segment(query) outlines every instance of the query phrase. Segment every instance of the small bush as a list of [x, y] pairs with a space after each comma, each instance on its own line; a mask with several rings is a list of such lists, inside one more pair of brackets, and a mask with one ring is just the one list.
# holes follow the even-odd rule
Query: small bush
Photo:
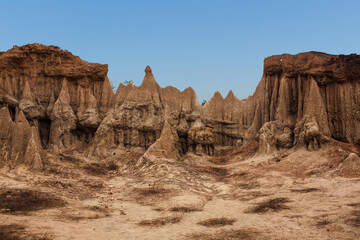
[[170, 209], [170, 211], [177, 212], [189, 213], [192, 212], [197, 211], [201, 211], [202, 209], [194, 207], [178, 206], [180, 207], [174, 207]]
[[3, 240], [48, 240], [50, 239], [47, 234], [40, 235], [36, 235], [27, 233], [25, 227], [21, 225], [15, 224], [11, 224], [7, 225], [1, 225], [0, 228], [0, 239]]
[[320, 189], [316, 188], [307, 188], [303, 189], [291, 189], [291, 192], [306, 193], [317, 191], [320, 191]]
[[244, 240], [267, 239], [265, 238], [260, 238], [261, 234], [256, 231], [248, 229], [245, 230], [241, 229], [237, 229], [235, 230], [219, 231], [215, 233], [211, 234], [207, 233], [198, 233], [192, 234], [186, 239], [193, 240]]
[[94, 175], [106, 175], [108, 171], [114, 171], [118, 170], [118, 165], [113, 161], [109, 161], [111, 162], [103, 163], [91, 163], [84, 166], [85, 171], [89, 174]]
[[332, 223], [332, 222], [326, 219], [319, 221], [316, 223], [317, 228], [318, 227], [320, 227], [325, 226], [331, 223]]
[[346, 223], [359, 228], [360, 226], [360, 210], [354, 210], [356, 211], [352, 211], [352, 215], [346, 220]]
[[180, 216], [170, 216], [166, 217], [163, 217], [150, 220], [143, 220], [138, 223], [138, 225], [143, 226], [163, 226], [169, 224], [173, 224], [178, 223], [181, 221], [182, 217]]
[[2, 189], [0, 192], [0, 209], [4, 209], [10, 212], [15, 212], [19, 211], [21, 212], [34, 211], [48, 208], [59, 207], [63, 206], [67, 203], [61, 199], [56, 197], [51, 194], [27, 189]]
[[165, 194], [170, 192], [170, 190], [164, 188], [160, 185], [155, 182], [148, 188], [136, 188], [135, 191], [139, 193], [138, 194], [143, 196], [160, 195]]
[[227, 225], [233, 225], [234, 222], [236, 222], [236, 219], [222, 217], [220, 218], [214, 218], [205, 220], [197, 223], [197, 224], [202, 225], [208, 227], [219, 227]]
[[247, 211], [249, 213], [264, 213], [270, 211], [275, 211], [275, 212], [286, 209], [291, 209], [284, 204], [291, 201], [288, 200], [290, 199], [284, 198], [274, 198], [276, 199], [272, 199], [262, 202], [258, 203], [255, 207]]

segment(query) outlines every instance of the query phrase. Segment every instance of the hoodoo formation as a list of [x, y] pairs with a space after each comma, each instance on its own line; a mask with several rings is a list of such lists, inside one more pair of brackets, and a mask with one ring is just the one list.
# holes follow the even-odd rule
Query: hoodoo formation
[[61, 154], [67, 151], [76, 151], [79, 155], [93, 159], [113, 158], [132, 151], [139, 153], [142, 158], [151, 159], [164, 158], [176, 161], [186, 154], [213, 155], [218, 146], [232, 146], [237, 147], [254, 141], [258, 142], [258, 153], [274, 154], [284, 149], [297, 148], [305, 148], [310, 151], [318, 149], [334, 140], [360, 144], [360, 121], [350, 113], [349, 107], [360, 104], [360, 56], [355, 54], [347, 55], [332, 55], [316, 52], [310, 52], [293, 55], [286, 54], [268, 57], [264, 61], [264, 71], [260, 82], [253, 95], [243, 100], [238, 100], [231, 91], [224, 99], [218, 91], [203, 107], [199, 105], [195, 92], [191, 87], [182, 91], [170, 86], [162, 89], [157, 83], [150, 67], [146, 67], [144, 80], [140, 86], [120, 84], [115, 95], [107, 76], [107, 65], [86, 62], [59, 47], [36, 44], [31, 44], [19, 47], [15, 47], [0, 54], [0, 126], [0, 153], [2, 164], [13, 166], [25, 164], [35, 169], [42, 169], [42, 151]]

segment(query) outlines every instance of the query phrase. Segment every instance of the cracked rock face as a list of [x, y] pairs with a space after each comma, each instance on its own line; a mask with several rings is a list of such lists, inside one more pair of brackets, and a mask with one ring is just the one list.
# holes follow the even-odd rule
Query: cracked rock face
[[10, 165], [25, 164], [34, 169], [42, 169], [41, 151], [50, 151], [56, 155], [71, 149], [83, 148], [80, 154], [96, 160], [110, 157], [115, 158], [126, 152], [135, 151], [144, 153], [143, 161], [154, 160], [161, 158], [179, 160], [186, 153], [213, 155], [217, 146], [239, 146], [254, 140], [259, 141], [259, 153], [270, 154], [283, 149], [303, 147], [310, 151], [317, 150], [333, 139], [353, 143], [360, 142], [360, 121], [355, 117], [349, 117], [349, 107], [360, 104], [360, 57], [356, 55], [331, 55], [315, 52], [311, 52], [294, 55], [285, 54], [266, 58], [264, 62], [264, 74], [254, 94], [243, 100], [238, 100], [231, 90], [224, 99], [218, 91], [203, 107], [199, 105], [195, 92], [190, 87], [182, 91], [170, 86], [163, 88], [158, 85], [150, 67], [146, 67], [143, 83], [139, 86], [119, 84], [115, 95], [107, 75], [107, 65], [86, 62], [59, 47], [31, 44], [19, 47], [16, 46], [0, 55], [0, 123], [3, 127], [0, 136], [2, 162]]

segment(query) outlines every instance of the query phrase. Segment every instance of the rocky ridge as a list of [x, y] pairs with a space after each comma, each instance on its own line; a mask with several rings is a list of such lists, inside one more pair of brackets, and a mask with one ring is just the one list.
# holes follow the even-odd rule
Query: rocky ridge
[[349, 114], [349, 107], [360, 104], [360, 55], [331, 55], [315, 52], [302, 53], [295, 55], [285, 54], [266, 58], [264, 62], [264, 74], [254, 94], [246, 99], [238, 100], [231, 91], [224, 99], [218, 91], [203, 107], [199, 105], [195, 92], [190, 87], [182, 91], [172, 87], [161, 88], [156, 82], [150, 66], [146, 67], [143, 83], [139, 86], [120, 84], [115, 95], [107, 76], [107, 65], [89, 63], [57, 47], [37, 44], [30, 44], [19, 47], [15, 47], [0, 55], [0, 122], [2, 129], [0, 135], [2, 162], [14, 166], [22, 162], [33, 168], [42, 169], [42, 151], [61, 154], [67, 151], [76, 151], [79, 155], [94, 159], [117, 159], [127, 152], [135, 151], [143, 154], [143, 160], [163, 158], [175, 161], [188, 153], [213, 155], [218, 146], [238, 146], [256, 140], [259, 153], [272, 154], [291, 148], [305, 148], [311, 151], [322, 147], [334, 139], [351, 143], [360, 143], [359, 123], [357, 116]]

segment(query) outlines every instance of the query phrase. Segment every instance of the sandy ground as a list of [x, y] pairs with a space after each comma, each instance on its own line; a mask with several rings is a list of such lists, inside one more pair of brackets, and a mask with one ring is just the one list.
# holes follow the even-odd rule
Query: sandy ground
[[[65, 206], [46, 208], [40, 210], [12, 212], [8, 209], [1, 209], [0, 224], [6, 227], [14, 223], [25, 228], [17, 233], [20, 239], [190, 239], [360, 239], [360, 179], [338, 177], [335, 170], [328, 167], [332, 160], [328, 148], [311, 152], [301, 150], [287, 154], [279, 159], [263, 156], [244, 157], [241, 153], [237, 154], [221, 153], [215, 158], [189, 155], [180, 163], [162, 160], [154, 164], [146, 164], [136, 169], [125, 168], [118, 161], [119, 169], [108, 171], [104, 174], [90, 172], [86, 170], [86, 159], [78, 162], [58, 161], [56, 170], [50, 168], [40, 173], [31, 172], [22, 167], [12, 170], [2, 168], [0, 172], [0, 186], [3, 191], [10, 189], [30, 189], [51, 194], [62, 199], [66, 202]], [[261, 203], [280, 198], [287, 200], [276, 208], [265, 208], [257, 212], [253, 210]], [[220, 223], [213, 226], [198, 224], [209, 219], [218, 219]], [[226, 219], [231, 221], [226, 225]]]

